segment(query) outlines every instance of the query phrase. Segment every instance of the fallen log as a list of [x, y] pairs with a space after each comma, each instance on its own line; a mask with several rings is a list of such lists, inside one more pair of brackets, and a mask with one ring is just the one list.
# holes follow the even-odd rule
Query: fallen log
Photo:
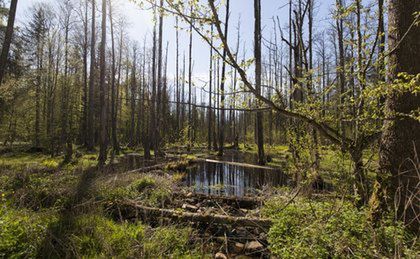
[[226, 161], [210, 159], [197, 159], [194, 161], [199, 161], [211, 163], [224, 164], [232, 165], [236, 166], [252, 168], [268, 170], [272, 170], [276, 171], [280, 170], [277, 168], [266, 166], [256, 165], [247, 163], [237, 162]]
[[254, 208], [263, 205], [263, 200], [259, 198], [243, 197], [230, 196], [210, 195], [199, 193], [192, 193], [186, 194], [180, 193], [179, 196], [183, 198], [190, 198], [198, 200], [206, 200], [224, 203], [238, 208]]
[[149, 172], [149, 171], [162, 169], [169, 163], [167, 162], [163, 163], [150, 166], [138, 168], [133, 170], [128, 171], [125, 173], [140, 173]]
[[273, 222], [269, 219], [249, 217], [239, 217], [223, 215], [215, 214], [204, 214], [188, 212], [179, 211], [171, 209], [166, 209], [146, 206], [142, 205], [130, 200], [127, 200], [120, 205], [124, 206], [125, 205], [134, 208], [138, 212], [143, 214], [148, 217], [157, 218], [161, 217], [165, 218], [169, 218], [174, 220], [186, 222], [195, 222], [212, 224], [216, 224], [231, 225], [245, 227], [257, 227], [265, 231], [269, 229]]

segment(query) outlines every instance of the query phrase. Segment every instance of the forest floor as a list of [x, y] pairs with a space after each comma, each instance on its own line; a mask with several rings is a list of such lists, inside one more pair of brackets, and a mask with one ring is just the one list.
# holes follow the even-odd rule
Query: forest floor
[[[43, 153], [28, 153], [25, 146], [0, 150], [0, 193], [1, 197], [0, 218], [0, 257], [77, 258], [85, 257], [154, 258], [165, 257], [188, 258], [265, 258], [276, 255], [282, 257], [348, 254], [374, 256], [386, 254], [383, 246], [386, 241], [386, 248], [400, 244], [409, 253], [417, 254], [418, 242], [410, 243], [413, 238], [407, 236], [399, 226], [389, 225], [394, 232], [402, 233], [400, 238], [381, 241], [379, 250], [376, 246], [379, 241], [372, 238], [372, 231], [365, 230], [368, 220], [365, 210], [355, 210], [351, 200], [343, 191], [316, 191], [288, 186], [267, 189], [253, 196], [236, 197], [198, 194], [185, 184], [186, 172], [199, 161], [206, 158], [216, 159], [213, 153], [199, 147], [187, 153], [183, 148], [168, 147], [167, 157], [158, 160], [144, 161], [140, 151], [127, 150], [100, 172], [96, 167], [96, 154], [89, 154], [78, 150], [71, 164], [61, 165], [62, 157], [51, 158]], [[344, 170], [349, 165], [347, 160], [339, 169], [337, 161], [346, 160], [330, 150], [323, 150], [321, 169], [323, 179], [337, 188], [345, 180], [340, 168]], [[267, 166], [291, 170], [291, 159], [286, 147], [278, 146], [269, 150], [271, 161]], [[253, 163], [252, 157], [255, 151], [253, 147], [241, 147], [240, 156], [247, 163]], [[375, 233], [380, 238], [390, 238], [387, 232]], [[367, 154], [366, 162], [371, 158]]]

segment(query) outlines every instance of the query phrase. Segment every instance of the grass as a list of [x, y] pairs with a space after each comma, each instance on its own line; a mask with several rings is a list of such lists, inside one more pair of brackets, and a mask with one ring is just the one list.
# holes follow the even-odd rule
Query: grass
[[291, 199], [291, 195], [275, 196], [267, 201], [262, 211], [263, 216], [272, 218], [274, 223], [268, 234], [268, 240], [270, 244], [270, 249], [274, 254], [283, 258], [384, 258], [399, 257], [416, 258], [418, 254], [419, 243], [412, 235], [405, 231], [401, 223], [392, 221], [388, 218], [381, 221], [378, 226], [374, 226], [369, 220], [367, 208], [358, 209], [351, 202], [333, 199], [309, 199], [301, 197], [295, 198], [293, 203], [284, 206]]
[[[51, 158], [47, 155], [16, 152], [0, 156], [0, 196], [1, 200], [0, 215], [0, 257], [25, 257], [128, 258], [202, 258], [208, 256], [202, 252], [202, 244], [191, 238], [197, 235], [194, 229], [184, 225], [165, 225], [153, 228], [139, 221], [131, 222], [122, 220], [114, 215], [108, 208], [126, 199], [132, 199], [145, 205], [159, 207], [171, 202], [174, 196], [174, 186], [185, 177], [185, 169], [196, 156], [192, 155], [185, 156], [181, 162], [171, 163], [163, 170], [156, 170], [145, 174], [133, 173], [98, 173], [92, 167], [96, 166], [96, 154], [80, 153], [72, 163], [61, 166], [62, 157]], [[263, 216], [273, 218], [274, 224], [268, 234], [270, 249], [274, 255], [284, 258], [309, 257], [390, 257], [394, 254], [415, 258], [419, 250], [418, 241], [407, 233], [400, 224], [387, 218], [382, 221], [379, 227], [374, 227], [368, 218], [368, 208], [356, 208], [349, 202], [328, 197], [307, 199], [299, 196], [285, 208], [291, 198], [289, 187], [276, 191], [280, 194], [269, 199], [261, 212]], [[351, 163], [349, 157], [329, 148], [321, 148], [321, 175], [343, 191], [351, 187], [348, 183], [351, 176]], [[266, 151], [273, 158], [269, 165], [287, 168], [290, 162], [290, 154], [286, 146], [272, 146]], [[373, 151], [365, 151], [364, 161], [369, 163], [369, 172], [374, 175], [377, 157], [371, 155]], [[246, 152], [253, 154], [257, 151], [255, 145], [249, 145]]]
[[202, 257], [200, 244], [195, 244], [190, 240], [193, 230], [187, 226], [177, 225], [152, 228], [140, 222], [129, 222], [114, 220], [101, 204], [108, 206], [109, 202], [114, 202], [129, 198], [137, 199], [151, 206], [160, 206], [172, 198], [172, 176], [162, 171], [156, 171], [149, 174], [138, 174], [98, 173], [91, 169], [97, 163], [95, 154], [82, 154], [70, 164], [60, 167], [62, 157], [51, 158], [47, 155], [17, 152], [0, 156], [0, 196], [1, 200], [0, 215], [0, 258], [15, 258], [26, 257], [57, 258], [65, 257], [88, 258], [129, 258], [150, 257], [154, 258], [171, 257]]

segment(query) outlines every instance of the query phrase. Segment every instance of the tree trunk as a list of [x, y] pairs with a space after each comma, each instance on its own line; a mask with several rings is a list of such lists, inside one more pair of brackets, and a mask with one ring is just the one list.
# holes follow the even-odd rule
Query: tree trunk
[[102, 0], [102, 27], [101, 32], [102, 38], [101, 36], [100, 57], [100, 134], [99, 141], [100, 147], [98, 160], [98, 164], [101, 168], [105, 164], [107, 157], [107, 117], [106, 110], [107, 112], [106, 105], [107, 107], [106, 100], [106, 86], [105, 82], [106, 64], [105, 56], [106, 38], [106, 0]]
[[4, 41], [2, 48], [2, 51], [0, 57], [0, 84], [1, 86], [3, 80], [6, 69], [8, 56], [10, 47], [12, 41], [14, 28], [15, 14], [16, 16], [17, 4], [18, 0], [11, 0], [9, 12], [8, 16], [8, 20], [6, 30]]
[[[220, 106], [221, 110], [220, 113], [219, 141], [219, 145], [218, 156], [223, 156], [224, 151], [224, 147], [225, 115], [225, 87], [226, 61], [225, 63], [226, 55], [226, 49], [224, 49], [223, 52], [223, 58], [222, 70], [220, 88]], [[227, 40], [228, 36], [228, 32], [229, 12], [229, 5], [230, 1], [228, 0], [227, 0], [226, 5], [225, 31], [224, 34]]]
[[96, 26], [95, 21], [96, 12], [95, 1], [97, 0], [92, 0], [92, 13], [91, 36], [91, 43], [90, 50], [91, 54], [90, 61], [90, 67], [89, 90], [89, 97], [88, 102], [89, 106], [88, 109], [87, 132], [87, 148], [90, 152], [94, 150], [94, 97], [95, 85], [95, 56], [96, 38], [96, 34], [95, 30]]
[[[394, 90], [386, 97], [385, 110], [386, 117], [396, 118], [384, 122], [380, 151], [380, 161], [382, 180], [382, 189], [388, 193], [390, 199], [389, 204], [396, 203], [397, 218], [404, 221], [407, 225], [411, 225], [413, 229], [418, 230], [420, 221], [419, 190], [418, 186], [420, 166], [418, 152], [420, 145], [420, 122], [407, 116], [399, 116], [399, 114], [410, 114], [418, 109], [420, 105], [420, 96], [407, 90], [400, 92]], [[418, 0], [395, 0], [388, 3], [389, 20], [388, 35], [389, 50], [390, 50], [388, 74], [390, 82], [399, 78], [399, 73], [404, 72], [413, 75], [420, 73], [420, 26], [412, 26], [414, 18], [413, 13], [419, 9]], [[387, 181], [386, 177], [390, 177]]]
[[180, 124], [180, 98], [179, 79], [179, 24], [178, 15], [176, 18], [176, 83], [175, 81], [176, 85], [176, 132], [177, 138], [179, 137], [179, 133], [182, 126]]
[[[208, 150], [211, 150], [212, 142], [212, 86], [213, 82], [212, 78], [213, 74], [213, 48], [214, 47], [210, 46], [209, 69], [209, 99], [208, 118]], [[211, 45], [213, 45], [213, 26], [211, 26]]]
[[[191, 23], [190, 27], [189, 36], [189, 71], [188, 78], [189, 76], [188, 83], [189, 92], [188, 95], [188, 149], [190, 149], [192, 144], [192, 112], [191, 108], [192, 86], [192, 47], [193, 43], [192, 34], [193, 28]], [[191, 7], [190, 13], [192, 17], [193, 7], [193, 6], [191, 6]]]
[[86, 131], [87, 133], [88, 113], [88, 18], [88, 0], [85, 0], [85, 11], [83, 19], [84, 34], [83, 43], [83, 92], [82, 101], [83, 105], [82, 116], [80, 126], [79, 138], [82, 145], [87, 146], [87, 136]]
[[[261, 32], [261, 4], [260, 0], [254, 0], [254, 17], [255, 21], [254, 36], [254, 40], [255, 70], [255, 76], [256, 84], [255, 88], [258, 93], [261, 94], [261, 41], [262, 37]], [[265, 160], [264, 148], [263, 131], [263, 113], [260, 111], [258, 111], [256, 117], [257, 122], [256, 123], [257, 136], [258, 156], [258, 162], [260, 165], [264, 165], [266, 161]], [[259, 100], [256, 101], [259, 103]]]
[[155, 143], [155, 156], [161, 156], [160, 146], [161, 144], [161, 134], [160, 130], [163, 118], [163, 93], [162, 89], [163, 83], [162, 73], [163, 59], [163, 49], [162, 45], [163, 31], [163, 9], [162, 11], [163, 4], [163, 0], [160, 0], [159, 17], [158, 40], [158, 44], [157, 49], [158, 53], [157, 76], [157, 102], [156, 107], [157, 121], [155, 131], [155, 139], [154, 137]]
[[112, 57], [111, 80], [111, 135], [112, 141], [113, 153], [118, 154], [119, 152], [119, 146], [117, 136], [117, 115], [116, 117], [117, 112], [116, 85], [115, 79], [116, 75], [116, 64], [115, 47], [114, 30], [114, 26], [112, 10], [112, 2], [109, 0], [109, 15], [111, 35], [111, 49]]

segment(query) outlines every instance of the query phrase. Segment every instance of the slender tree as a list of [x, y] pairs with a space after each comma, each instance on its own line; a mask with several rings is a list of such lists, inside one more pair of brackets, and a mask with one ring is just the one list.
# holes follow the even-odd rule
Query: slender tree
[[[226, 70], [226, 62], [222, 62], [222, 67], [220, 87], [220, 116], [219, 121], [220, 119], [219, 136], [219, 145], [218, 156], [223, 156], [224, 150], [225, 118], [225, 92]], [[230, 1], [228, 0], [226, 2], [226, 12], [224, 34], [227, 39], [228, 36], [229, 13], [229, 5]], [[223, 52], [223, 60], [227, 59], [226, 58], [226, 49], [224, 49]]]
[[94, 150], [94, 146], [95, 142], [94, 137], [94, 112], [95, 102], [94, 98], [95, 88], [95, 81], [96, 75], [95, 77], [96, 57], [95, 53], [96, 43], [96, 25], [95, 21], [96, 15], [96, 8], [95, 1], [97, 0], [92, 0], [92, 6], [91, 10], [92, 14], [91, 28], [90, 61], [90, 67], [89, 90], [89, 96], [88, 100], [89, 108], [88, 106], [87, 133], [87, 149], [91, 151]]
[[101, 168], [105, 164], [107, 157], [107, 125], [106, 92], [107, 92], [105, 79], [106, 67], [105, 51], [106, 45], [106, 13], [107, 11], [106, 0], [102, 0], [102, 21], [100, 53], [100, 89], [99, 87], [100, 93], [100, 130], [99, 145], [100, 147], [98, 160], [98, 164]]
[[14, 27], [15, 18], [17, 7], [18, 0], [11, 0], [8, 17], [7, 26], [1, 53], [0, 58], [0, 86], [2, 83], [3, 79], [6, 69], [10, 46], [12, 42]]
[[[254, 0], [254, 47], [255, 69], [255, 89], [257, 93], [261, 95], [261, 45], [262, 34], [261, 33], [261, 0]], [[256, 117], [257, 115], [256, 122], [257, 139], [258, 153], [258, 163], [262, 165], [265, 164], [264, 144], [263, 129], [263, 113], [260, 111], [258, 111]]]

